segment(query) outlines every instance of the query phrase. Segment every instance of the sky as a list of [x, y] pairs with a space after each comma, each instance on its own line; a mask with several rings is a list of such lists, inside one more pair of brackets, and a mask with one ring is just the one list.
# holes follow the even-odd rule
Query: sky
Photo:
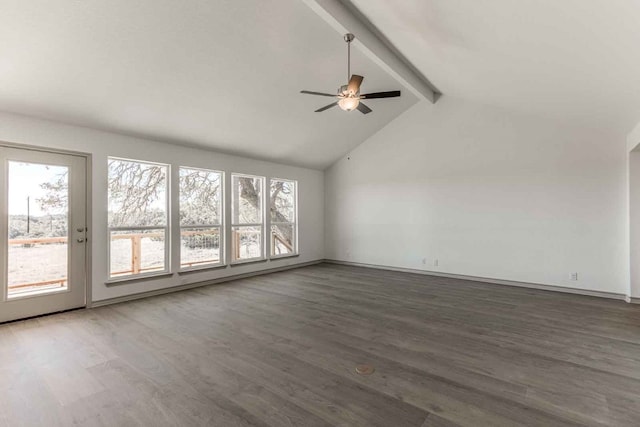
[[44, 196], [46, 191], [41, 188], [40, 184], [46, 182], [54, 181], [58, 175], [69, 169], [65, 166], [52, 166], [30, 163], [9, 161], [9, 215], [27, 215], [27, 197], [30, 197], [30, 216], [41, 216], [47, 214], [40, 209], [36, 199]]

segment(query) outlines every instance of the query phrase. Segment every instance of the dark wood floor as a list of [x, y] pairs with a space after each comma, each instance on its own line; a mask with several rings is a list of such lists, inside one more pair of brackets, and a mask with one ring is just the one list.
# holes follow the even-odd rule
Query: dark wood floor
[[[0, 426], [47, 425], [161, 426], [165, 425], [386, 426], [640, 425], [640, 307], [603, 299], [369, 269], [324, 264], [100, 308], [72, 312], [0, 326]], [[377, 370], [370, 376], [356, 375], [354, 367], [365, 362]]]

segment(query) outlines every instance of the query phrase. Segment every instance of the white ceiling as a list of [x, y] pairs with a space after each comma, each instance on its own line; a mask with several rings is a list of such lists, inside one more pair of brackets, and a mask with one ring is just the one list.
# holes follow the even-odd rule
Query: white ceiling
[[622, 134], [626, 134], [640, 118], [640, 1], [634, 0], [401, 0], [351, 0], [354, 4], [389, 40], [411, 62], [445, 94], [520, 111], [559, 118], [566, 121]]
[[[329, 103], [332, 99], [298, 94], [301, 89], [334, 92], [346, 79], [346, 47], [341, 36], [300, 0], [192, 0], [188, 1], [168, 0], [0, 0], [0, 110], [18, 113], [127, 134], [188, 145], [206, 146], [222, 151], [298, 165], [323, 168], [363, 141], [416, 102], [417, 98], [405, 90], [399, 99], [371, 100], [366, 103], [375, 111], [366, 116], [356, 112], [345, 113], [337, 108], [321, 113], [313, 113], [315, 109]], [[405, 89], [364, 55], [355, 49], [352, 56], [352, 72], [364, 75], [363, 92]]]

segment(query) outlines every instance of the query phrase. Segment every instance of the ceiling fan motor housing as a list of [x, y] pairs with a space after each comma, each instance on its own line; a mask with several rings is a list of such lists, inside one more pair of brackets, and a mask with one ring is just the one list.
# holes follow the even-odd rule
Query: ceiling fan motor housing
[[348, 89], [348, 85], [342, 85], [338, 90], [338, 95], [343, 96], [348, 96], [355, 97], [359, 96], [360, 91], [358, 90], [356, 93], [352, 94], [350, 93]]

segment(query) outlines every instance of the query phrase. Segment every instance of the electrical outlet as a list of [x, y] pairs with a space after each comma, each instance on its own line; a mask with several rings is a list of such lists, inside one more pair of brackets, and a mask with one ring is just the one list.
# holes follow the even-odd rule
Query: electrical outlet
[[578, 273], [576, 272], [572, 273], [571, 272], [570, 279], [570, 280], [575, 281], [579, 280], [578, 279]]
[[439, 266], [439, 260], [437, 259], [435, 259], [433, 264], [435, 268], [436, 267]]

